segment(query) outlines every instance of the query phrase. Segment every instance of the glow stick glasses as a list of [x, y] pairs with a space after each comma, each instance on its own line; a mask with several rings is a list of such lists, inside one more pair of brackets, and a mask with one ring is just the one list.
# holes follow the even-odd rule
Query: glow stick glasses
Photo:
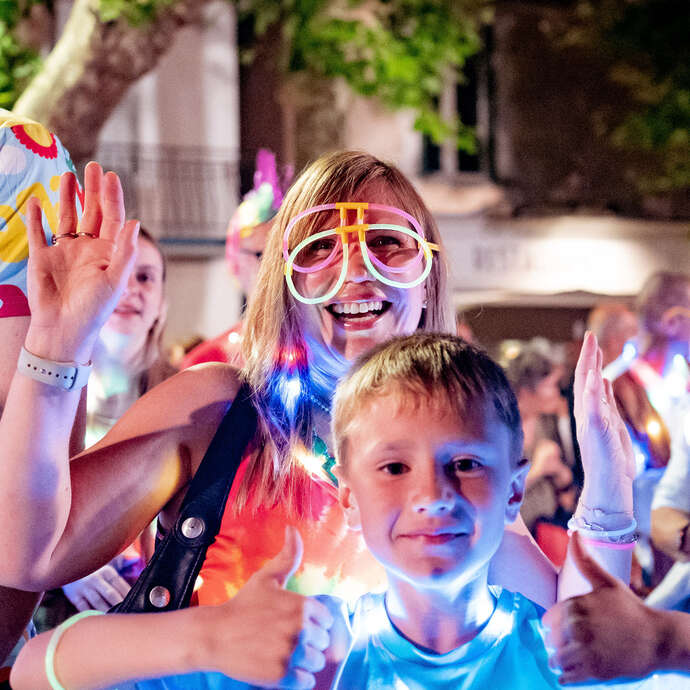
[[[438, 251], [440, 246], [426, 241], [422, 228], [415, 218], [403, 210], [386, 205], [364, 202], [337, 202], [313, 207], [301, 212], [289, 222], [283, 238], [283, 254], [286, 262], [285, 273], [287, 285], [294, 297], [305, 304], [316, 304], [328, 301], [340, 290], [346, 278], [349, 254], [349, 239], [351, 234], [356, 234], [363, 260], [368, 271], [377, 280], [392, 287], [409, 289], [422, 283], [428, 276], [431, 269], [433, 256], [432, 251]], [[289, 246], [290, 233], [299, 221], [310, 215], [334, 210], [339, 212], [340, 226], [312, 234], [301, 241], [290, 251]], [[341, 266], [339, 275], [334, 285], [323, 282], [316, 297], [310, 297], [300, 294], [293, 281], [293, 272], [308, 274], [316, 273], [340, 262]], [[363, 222], [366, 210], [385, 211], [399, 216], [412, 226], [385, 223], [371, 224]], [[348, 211], [356, 211], [356, 224], [348, 224]]]

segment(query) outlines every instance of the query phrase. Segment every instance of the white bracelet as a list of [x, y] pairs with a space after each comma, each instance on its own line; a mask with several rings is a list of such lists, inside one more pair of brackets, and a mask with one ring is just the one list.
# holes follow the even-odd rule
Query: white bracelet
[[17, 364], [17, 370], [24, 375], [47, 384], [68, 390], [79, 390], [87, 383], [93, 364], [82, 365], [72, 362], [58, 362], [41, 358], [31, 353], [22, 346]]
[[636, 530], [637, 528], [637, 523], [634, 517], [631, 517], [629, 525], [619, 529], [613, 530], [606, 530], [599, 527], [598, 525], [589, 523], [580, 517], [572, 516], [568, 522], [567, 525], [569, 531], [578, 531], [586, 538], [614, 544], [620, 544], [631, 543], [637, 540]]

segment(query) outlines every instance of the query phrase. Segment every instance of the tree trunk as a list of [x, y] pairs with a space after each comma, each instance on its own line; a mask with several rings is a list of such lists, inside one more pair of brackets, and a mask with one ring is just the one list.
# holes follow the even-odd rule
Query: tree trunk
[[77, 166], [91, 157], [96, 149], [99, 131], [130, 85], [155, 66], [172, 43], [177, 29], [200, 21], [203, 9], [209, 0], [180, 0], [168, 8], [161, 10], [153, 23], [135, 27], [123, 20], [101, 22], [97, 10], [98, 0], [75, 0], [68, 20], [59, 40], [45, 61], [44, 67], [19, 98], [13, 110], [17, 113], [39, 121], [57, 134], [72, 156]]

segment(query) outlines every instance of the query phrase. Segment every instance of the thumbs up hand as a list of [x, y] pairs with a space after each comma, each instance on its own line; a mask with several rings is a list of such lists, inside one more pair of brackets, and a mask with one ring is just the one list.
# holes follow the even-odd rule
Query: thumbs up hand
[[547, 629], [546, 638], [547, 645], [555, 649], [550, 661], [552, 665], [560, 667], [563, 672], [559, 680], [562, 685], [591, 679], [604, 680], [620, 677], [643, 677], [661, 665], [657, 655], [663, 647], [666, 628], [661, 613], [648, 607], [619, 580], [605, 571], [586, 552], [576, 531], [571, 538], [571, 553], [580, 572], [592, 584], [593, 592], [557, 603], [542, 618]]
[[230, 601], [218, 607], [202, 607], [211, 618], [204, 623], [203, 643], [205, 647], [204, 656], [209, 662], [207, 667], [218, 670], [237, 680], [265, 687], [300, 690], [315, 687], [315, 674], [323, 669], [326, 662], [324, 652], [329, 646], [329, 631], [333, 623], [333, 617], [326, 606], [317, 600], [284, 589], [286, 583], [301, 563], [303, 546], [299, 532], [293, 527], [286, 527], [284, 546], [280, 553], [256, 572]]

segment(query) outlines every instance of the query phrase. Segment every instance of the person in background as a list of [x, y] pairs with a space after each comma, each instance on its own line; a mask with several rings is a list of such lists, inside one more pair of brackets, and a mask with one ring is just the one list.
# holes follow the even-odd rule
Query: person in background
[[[30, 313], [27, 297], [27, 279], [28, 245], [26, 233], [26, 204], [33, 194], [39, 199], [43, 212], [43, 228], [46, 238], [50, 239], [58, 229], [59, 197], [58, 189], [60, 175], [68, 171], [77, 175], [69, 154], [55, 135], [38, 123], [16, 115], [4, 109], [0, 109], [0, 354], [0, 416], [3, 409], [20, 350], [29, 325]], [[0, 687], [7, 682], [9, 668], [17, 650], [8, 658], [23, 632], [29, 634], [31, 628], [27, 628], [33, 610], [39, 598], [38, 594], [0, 587]], [[71, 451], [76, 454], [83, 446], [83, 409], [75, 424], [71, 444]], [[83, 198], [79, 187], [76, 183], [71, 189], [78, 199], [76, 213], [81, 215]]]
[[612, 362], [618, 359], [624, 351], [624, 346], [635, 338], [638, 332], [638, 322], [636, 314], [624, 304], [619, 302], [604, 302], [592, 308], [587, 319], [587, 329], [595, 334], [602, 350], [603, 364], [605, 368]]
[[558, 419], [565, 416], [569, 431], [569, 419], [566, 415], [567, 406], [558, 386], [563, 372], [560, 366], [542, 352], [540, 347], [528, 344], [507, 364], [506, 373], [517, 398], [525, 437], [524, 454], [532, 462], [527, 478], [525, 496], [520, 513], [531, 532], [537, 537], [538, 524], [543, 521], [565, 527], [574, 510], [576, 499], [571, 466], [565, 462]]
[[[166, 273], [165, 261], [159, 246], [147, 230], [140, 228], [135, 264], [122, 297], [102, 329], [92, 357], [93, 366], [87, 390], [86, 446], [90, 446], [99, 441], [138, 398], [177, 371], [167, 361], [162, 352], [162, 340], [167, 307], [164, 293]], [[90, 609], [104, 611], [121, 602], [153, 553], [154, 535], [151, 525], [126, 549], [107, 564], [85, 577], [56, 589], [47, 591], [33, 621], [39, 631], [52, 629], [78, 611]]]
[[167, 305], [165, 297], [166, 263], [159, 245], [148, 231], [142, 227], [138, 235], [136, 261], [123, 295], [101, 331], [94, 353], [93, 368], [88, 387], [86, 445], [92, 445], [101, 439], [136, 400], [159, 383], [174, 374], [176, 370], [168, 362], [163, 352], [163, 336], [166, 319]]
[[[673, 565], [663, 580], [646, 600], [655, 606], [690, 611], [690, 377], [688, 369], [690, 346], [690, 275], [662, 273], [652, 276], [646, 283], [639, 298], [640, 314], [648, 334], [643, 360], [662, 378], [649, 377], [646, 387], [649, 397], [662, 416], [670, 432], [671, 444], [669, 462], [654, 492], [651, 517], [651, 535], [654, 545], [673, 561]], [[637, 365], [633, 370], [640, 375], [641, 371]]]
[[[688, 588], [689, 572], [678, 578], [678, 567], [673, 575], [669, 573], [675, 561], [684, 560], [679, 536], [688, 522], [689, 513], [687, 471], [689, 402], [688, 354], [690, 339], [690, 275], [665, 271], [654, 274], [647, 279], [636, 300], [639, 329], [636, 351], [624, 358], [625, 369], [613, 381], [617, 404], [631, 436], [636, 456], [635, 512], [640, 538], [635, 553], [642, 570], [641, 594], [659, 588], [650, 595], [657, 606], [676, 606], [690, 595]], [[673, 458], [673, 469], [668, 469]]]
[[[287, 188], [292, 178], [292, 169], [287, 169], [281, 179], [277, 171], [275, 155], [265, 149], [260, 149], [257, 154], [253, 189], [246, 194], [230, 220], [226, 238], [226, 259], [230, 273], [240, 286], [246, 303], [254, 292], [259, 267], [272, 219], [277, 212], [283, 199], [283, 190]], [[215, 361], [228, 363], [241, 367], [244, 362], [241, 350], [241, 343], [243, 332], [243, 320], [225, 332], [196, 346], [183, 357], [179, 368], [184, 369], [199, 363]]]

